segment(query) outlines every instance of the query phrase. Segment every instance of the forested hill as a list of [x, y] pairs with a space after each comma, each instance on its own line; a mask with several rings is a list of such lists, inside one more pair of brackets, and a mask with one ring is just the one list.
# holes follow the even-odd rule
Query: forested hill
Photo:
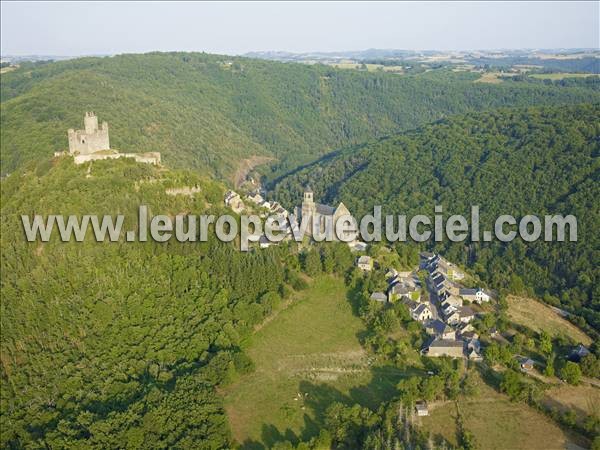
[[[27, 166], [2, 181], [1, 269], [1, 310], [0, 371], [2, 398], [0, 405], [1, 448], [183, 448], [213, 449], [233, 447], [222, 401], [214, 388], [248, 370], [252, 364], [239, 348], [254, 326], [275, 306], [292, 271], [284, 278], [283, 259], [288, 256], [284, 247], [246, 253], [212, 239], [205, 243], [112, 242], [96, 243], [91, 237], [82, 242], [61, 243], [56, 235], [50, 242], [26, 243], [20, 220], [20, 214], [126, 214], [125, 231], [134, 229], [138, 206], [145, 203], [154, 214], [219, 213], [224, 187], [190, 172], [176, 172], [126, 160], [96, 161], [91, 168], [75, 166], [69, 157]], [[188, 186], [201, 188], [195, 195], [167, 195], [167, 189]]]
[[257, 154], [276, 157], [272, 175], [281, 174], [332, 150], [403, 130], [411, 129], [452, 114], [508, 106], [528, 106], [536, 104], [567, 104], [600, 99], [597, 87], [564, 87], [515, 82], [496, 85], [482, 84], [449, 72], [441, 76], [406, 76], [335, 69], [321, 65], [288, 64], [243, 58], [193, 53], [155, 53], [101, 58], [85, 58], [46, 64], [25, 64], [17, 70], [1, 75], [1, 161], [3, 174], [11, 172], [24, 162], [37, 157], [46, 157], [67, 146], [66, 129], [80, 127], [84, 111], [92, 110], [109, 123], [112, 147], [125, 151], [161, 151], [166, 164], [172, 167], [194, 168], [229, 178], [240, 160]]
[[513, 109], [449, 118], [417, 130], [374, 141], [339, 152], [282, 179], [275, 187], [275, 196], [287, 206], [299, 203], [303, 187], [309, 183], [315, 192], [315, 197], [327, 202], [343, 201], [353, 214], [361, 215], [377, 205], [392, 214], [434, 214], [434, 205], [442, 205], [446, 214], [467, 214], [471, 205], [480, 205], [483, 230], [493, 230], [493, 221], [499, 214], [511, 214], [518, 218], [526, 214], [575, 214], [578, 220], [578, 242], [549, 243], [539, 242], [532, 244], [517, 239], [508, 246], [495, 242], [465, 248], [463, 244], [441, 244], [449, 259], [469, 266], [492, 286], [519, 292], [530, 286], [549, 303], [562, 306], [580, 315], [600, 330], [600, 273], [596, 263], [600, 257], [600, 212], [598, 206], [600, 195], [600, 108], [597, 104], [568, 107]]

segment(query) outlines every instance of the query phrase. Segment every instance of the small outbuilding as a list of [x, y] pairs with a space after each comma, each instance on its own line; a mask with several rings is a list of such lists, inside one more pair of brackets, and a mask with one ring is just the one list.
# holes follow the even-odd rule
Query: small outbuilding
[[426, 402], [422, 401], [418, 402], [417, 402], [415, 406], [415, 410], [417, 414], [417, 416], [427, 416], [429, 415], [428, 406]]

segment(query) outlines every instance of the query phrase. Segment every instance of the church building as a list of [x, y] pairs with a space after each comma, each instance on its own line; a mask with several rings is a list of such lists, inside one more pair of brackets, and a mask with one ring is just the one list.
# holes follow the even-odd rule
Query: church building
[[[320, 226], [322, 231], [325, 231], [327, 221], [331, 221], [331, 223], [333, 228], [334, 240], [339, 240], [335, 234], [335, 225], [338, 219], [343, 216], [349, 216], [350, 212], [342, 202], [336, 207], [331, 206], [314, 202], [313, 193], [311, 188], [307, 187], [304, 193], [303, 200], [301, 207], [296, 209], [296, 215], [299, 221], [303, 221], [307, 218], [309, 225], [305, 233], [312, 238], [313, 232], [313, 220], [316, 220]], [[300, 214], [298, 214], [298, 209], [300, 209]], [[356, 235], [352, 232], [352, 236]]]

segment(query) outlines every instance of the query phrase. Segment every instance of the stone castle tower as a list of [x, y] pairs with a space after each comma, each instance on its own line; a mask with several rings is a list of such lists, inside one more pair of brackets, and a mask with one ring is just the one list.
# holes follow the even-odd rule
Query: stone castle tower
[[85, 155], [93, 153], [98, 151], [110, 149], [109, 141], [108, 122], [103, 122], [100, 130], [98, 127], [98, 119], [95, 113], [91, 112], [86, 112], [84, 119], [84, 130], [76, 130], [68, 129], [69, 152], [73, 155], [78, 154]]

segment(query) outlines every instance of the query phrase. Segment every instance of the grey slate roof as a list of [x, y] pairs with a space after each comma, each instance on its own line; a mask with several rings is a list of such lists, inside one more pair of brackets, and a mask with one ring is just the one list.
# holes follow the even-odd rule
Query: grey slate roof
[[446, 339], [434, 339], [429, 346], [430, 347], [459, 347], [463, 348], [464, 346], [463, 341], [459, 341]]
[[461, 288], [463, 289], [459, 289], [459, 295], [464, 296], [475, 296], [478, 291], [478, 289], [473, 289]]
[[317, 203], [315, 206], [316, 206], [316, 211], [318, 214], [325, 215], [333, 215], [335, 211], [335, 208], [331, 206]]
[[387, 300], [387, 298], [385, 294], [381, 292], [375, 292], [371, 294], [370, 299], [373, 300], [381, 302], [386, 302]]
[[414, 310], [414, 314], [416, 315], [420, 315], [421, 313], [427, 309], [429, 309], [427, 305], [425, 304], [419, 304]]
[[440, 334], [444, 332], [446, 325], [442, 320], [436, 319], [437, 320], [432, 320], [428, 322], [426, 326], [429, 328], [431, 328], [435, 335], [436, 334]]

